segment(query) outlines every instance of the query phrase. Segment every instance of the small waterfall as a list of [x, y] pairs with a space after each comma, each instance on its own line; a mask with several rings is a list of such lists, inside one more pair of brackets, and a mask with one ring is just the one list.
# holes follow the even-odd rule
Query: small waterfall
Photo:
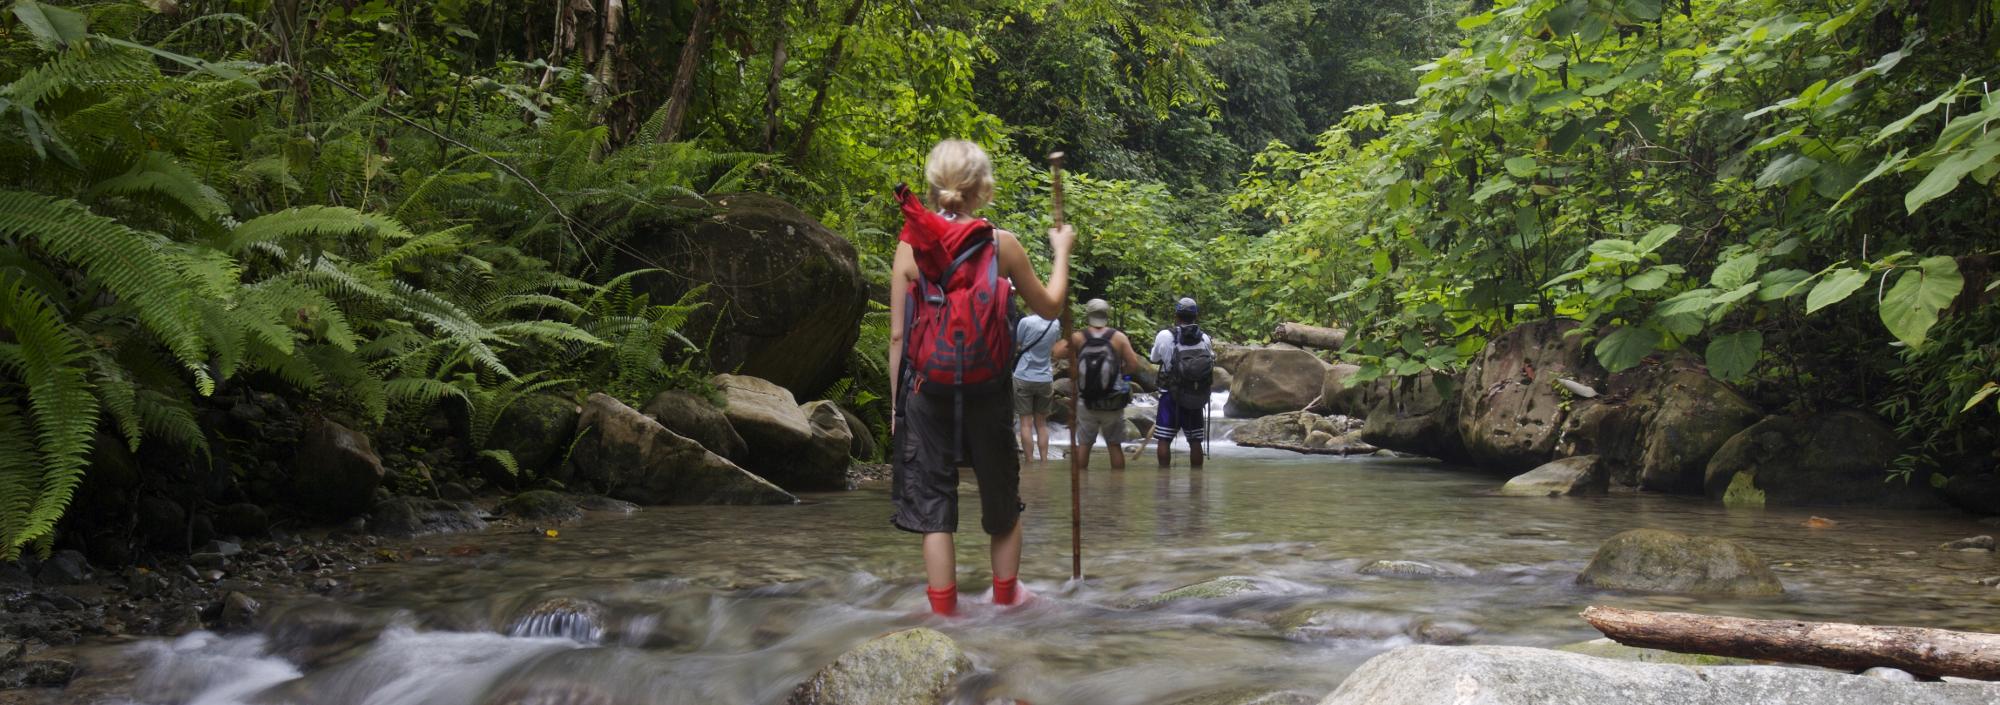
[[588, 644], [599, 644], [605, 635], [603, 606], [587, 600], [563, 597], [546, 600], [537, 604], [510, 624], [506, 632], [511, 636], [524, 637], [557, 637]]

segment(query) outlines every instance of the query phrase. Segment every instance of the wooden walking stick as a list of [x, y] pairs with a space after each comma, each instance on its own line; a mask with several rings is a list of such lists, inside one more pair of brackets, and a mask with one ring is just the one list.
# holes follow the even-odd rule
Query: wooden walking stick
[[[1071, 483], [1072, 545], [1073, 580], [1080, 581], [1083, 576], [1081, 568], [1080, 514], [1080, 486], [1081, 458], [1078, 443], [1078, 430], [1081, 425], [1079, 403], [1080, 377], [1075, 350], [1071, 350], [1069, 356], [1072, 385], [1070, 423], [1071, 447], [1069, 453]], [[1062, 151], [1049, 154], [1052, 182], [1052, 215], [1054, 227], [1060, 229], [1063, 225], [1061, 170]], [[1073, 313], [1066, 294], [1060, 317], [1063, 340], [1067, 341], [1073, 330]]]

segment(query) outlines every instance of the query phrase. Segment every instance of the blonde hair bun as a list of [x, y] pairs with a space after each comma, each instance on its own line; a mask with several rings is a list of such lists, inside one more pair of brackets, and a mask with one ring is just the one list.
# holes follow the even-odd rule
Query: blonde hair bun
[[942, 210], [961, 214], [973, 212], [990, 202], [994, 191], [992, 163], [987, 153], [976, 144], [963, 140], [945, 140], [937, 144], [929, 154], [925, 171], [933, 203]]

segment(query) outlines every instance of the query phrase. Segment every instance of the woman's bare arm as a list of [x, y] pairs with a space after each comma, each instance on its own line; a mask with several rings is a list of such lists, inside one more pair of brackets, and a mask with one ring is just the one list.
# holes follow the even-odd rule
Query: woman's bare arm
[[1075, 239], [1074, 230], [1066, 224], [1048, 231], [1054, 263], [1046, 288], [1036, 275], [1021, 243], [1012, 233], [1002, 230], [995, 230], [995, 243], [1000, 261], [1000, 274], [1008, 278], [1031, 310], [1038, 315], [1051, 320], [1059, 319], [1066, 301], [1069, 272], [1069, 254]]
[[889, 291], [890, 307], [890, 331], [887, 354], [889, 380], [892, 387], [889, 397], [892, 425], [897, 397], [897, 386], [900, 380], [899, 373], [902, 362], [904, 331], [906, 316], [906, 293], [918, 270], [914, 257], [913, 250], [909, 244], [899, 242], [894, 257]]

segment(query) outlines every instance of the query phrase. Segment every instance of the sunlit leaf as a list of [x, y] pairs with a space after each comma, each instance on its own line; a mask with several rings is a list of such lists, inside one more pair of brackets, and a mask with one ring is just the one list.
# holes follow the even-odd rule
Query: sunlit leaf
[[1949, 305], [1963, 287], [1963, 279], [1954, 260], [1945, 256], [1934, 256], [1922, 260], [1917, 267], [1905, 270], [1883, 299], [1880, 311], [1881, 319], [1893, 335], [1912, 348], [1921, 346], [1929, 329], [1937, 322], [1939, 312]]
[[1806, 313], [1810, 313], [1845, 299], [1867, 282], [1870, 277], [1868, 273], [1849, 268], [1840, 268], [1829, 273], [1808, 293]]

